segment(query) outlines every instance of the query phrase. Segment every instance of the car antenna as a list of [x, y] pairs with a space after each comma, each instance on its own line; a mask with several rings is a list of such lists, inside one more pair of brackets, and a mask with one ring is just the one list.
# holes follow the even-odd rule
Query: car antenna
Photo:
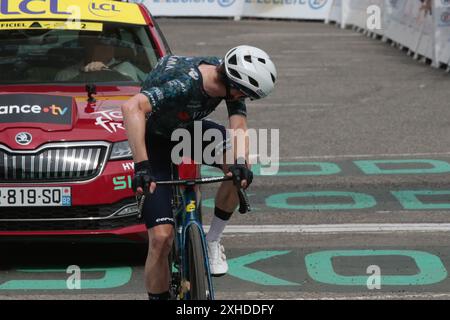
[[95, 94], [97, 94], [97, 88], [95, 84], [87, 84], [86, 87], [86, 91], [88, 95], [88, 99], [87, 102], [90, 103], [95, 103], [96, 101], [95, 97], [92, 96]]
[[96, 101], [97, 101], [93, 95], [96, 94], [97, 94], [97, 88], [95, 84], [87, 84], [85, 88], [88, 95], [87, 104], [85, 111], [87, 113], [91, 113], [95, 111], [94, 107], [96, 106]]

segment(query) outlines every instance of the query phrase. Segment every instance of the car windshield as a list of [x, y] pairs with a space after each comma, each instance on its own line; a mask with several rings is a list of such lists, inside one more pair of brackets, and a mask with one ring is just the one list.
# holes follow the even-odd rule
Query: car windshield
[[81, 22], [79, 30], [71, 30], [59, 28], [50, 29], [36, 28], [0, 30], [0, 85], [28, 84], [64, 84], [97, 83], [140, 84], [156, 63], [159, 57], [154, 43], [146, 26], [135, 25], [106, 23], [98, 24]]

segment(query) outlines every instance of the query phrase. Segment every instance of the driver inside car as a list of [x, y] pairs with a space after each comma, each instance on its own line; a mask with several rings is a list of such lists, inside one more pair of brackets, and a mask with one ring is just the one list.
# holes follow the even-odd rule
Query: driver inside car
[[[80, 46], [84, 48], [85, 54], [85, 59], [77, 64], [68, 67], [58, 72], [55, 77], [56, 81], [61, 82], [70, 81], [76, 78], [83, 73], [90, 73], [102, 71], [110, 71], [117, 72], [126, 77], [130, 78], [130, 81], [141, 82], [147, 75], [129, 62], [125, 60], [118, 60], [116, 57], [116, 51], [123, 49], [118, 47], [119, 41], [120, 43], [119, 36], [114, 30], [110, 30], [102, 33], [98, 36], [93, 36], [92, 34], [80, 33], [79, 38]], [[130, 48], [123, 48], [131, 51], [133, 50]]]

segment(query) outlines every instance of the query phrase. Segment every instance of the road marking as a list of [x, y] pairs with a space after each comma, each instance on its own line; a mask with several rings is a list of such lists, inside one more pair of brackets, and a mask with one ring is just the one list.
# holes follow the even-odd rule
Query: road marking
[[344, 155], [332, 155], [310, 156], [298, 156], [280, 157], [280, 160], [299, 160], [320, 159], [324, 159], [355, 158], [367, 158], [390, 157], [401, 157], [432, 156], [446, 156], [450, 155], [450, 152], [441, 152], [439, 153], [411, 153], [389, 154], [366, 154]]
[[290, 253], [292, 251], [258, 251], [260, 252], [255, 252], [228, 260], [229, 269], [228, 274], [236, 278], [240, 279], [244, 281], [250, 282], [261, 285], [268, 286], [299, 286], [300, 284], [275, 277], [269, 274], [249, 267], [248, 265], [252, 264], [258, 261], [265, 260], [273, 257], [285, 255]]
[[[228, 225], [224, 232], [226, 234], [241, 234], [264, 233], [358, 233], [367, 232], [372, 233], [395, 232], [450, 232], [450, 223], [434, 223], [418, 223], [416, 224], [344, 224], [328, 225], [324, 224], [320, 225]], [[209, 229], [209, 225], [208, 225], [204, 226], [206, 233]]]
[[246, 292], [244, 293], [216, 291], [216, 298], [221, 299], [239, 299], [264, 300], [268, 299], [279, 300], [354, 300], [373, 300], [396, 299], [438, 299], [436, 298], [446, 299], [450, 298], [450, 294], [446, 293], [417, 293], [381, 294], [353, 295], [349, 294], [329, 293], [312, 293], [297, 291], [275, 292]]
[[[369, 294], [365, 295], [344, 295], [333, 293], [309, 293], [297, 291], [292, 292], [288, 291], [284, 292], [259, 292], [254, 291], [242, 292], [236, 292], [216, 291], [216, 298], [221, 299], [229, 299], [234, 300], [238, 299], [265, 300], [269, 299], [274, 300], [361, 300], [374, 300], [397, 299], [450, 299], [450, 294], [444, 293], [440, 294], [432, 293], [424, 293], [390, 294], [382, 295], [384, 294], [373, 295]], [[142, 293], [112, 294], [100, 294], [96, 293], [70, 294], [43, 295], [0, 295], [0, 300], [87, 300], [148, 300], [147, 295]]]
[[404, 299], [408, 300], [413, 299], [429, 299], [433, 300], [439, 298], [444, 299], [448, 299], [450, 296], [449, 294], [414, 294], [404, 295], [398, 294], [400, 295], [389, 295], [365, 296], [331, 297], [306, 298], [293, 299], [296, 300], [385, 300], [394, 299], [392, 300]]

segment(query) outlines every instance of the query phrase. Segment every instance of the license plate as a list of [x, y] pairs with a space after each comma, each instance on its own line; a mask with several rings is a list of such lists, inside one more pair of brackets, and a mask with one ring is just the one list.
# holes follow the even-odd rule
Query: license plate
[[71, 187], [33, 187], [31, 188], [0, 188], [0, 207], [9, 207], [32, 206], [71, 206]]

